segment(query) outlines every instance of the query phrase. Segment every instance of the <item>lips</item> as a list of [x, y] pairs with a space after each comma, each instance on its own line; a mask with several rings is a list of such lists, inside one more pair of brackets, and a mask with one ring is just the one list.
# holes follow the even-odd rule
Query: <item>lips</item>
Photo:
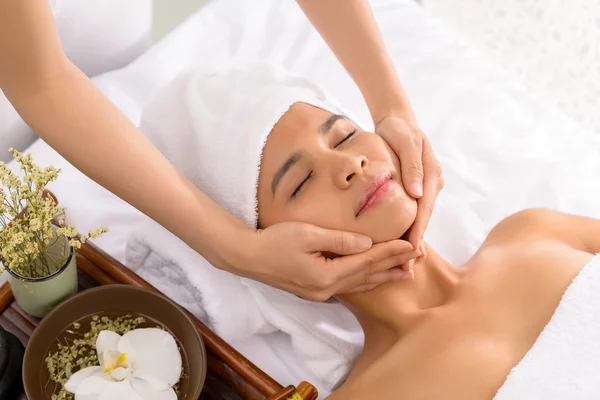
[[390, 172], [377, 175], [372, 182], [367, 186], [358, 206], [358, 210], [357, 216], [363, 213], [380, 202], [387, 192], [388, 192], [394, 187], [394, 182], [391, 178]]

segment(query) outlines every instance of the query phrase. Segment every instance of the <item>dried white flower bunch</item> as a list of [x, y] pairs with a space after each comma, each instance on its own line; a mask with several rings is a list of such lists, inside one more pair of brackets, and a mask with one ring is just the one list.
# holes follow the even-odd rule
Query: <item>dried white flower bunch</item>
[[[75, 226], [64, 226], [64, 220], [58, 220], [59, 228], [53, 230], [53, 218], [64, 214], [65, 209], [58, 206], [53, 198], [43, 193], [48, 183], [57, 179], [61, 170], [51, 166], [43, 169], [33, 163], [31, 154], [24, 156], [13, 148], [9, 149], [20, 165], [23, 175], [18, 177], [5, 163], [0, 162], [0, 181], [5, 189], [0, 188], [0, 257], [5, 267], [24, 278], [40, 278], [50, 275], [61, 268], [67, 257], [69, 248], [77, 249], [89, 238], [95, 238], [109, 230], [105, 228], [99, 228], [81, 236], [79, 240], [74, 239], [77, 233]], [[68, 241], [69, 247], [63, 245], [58, 255], [47, 251], [62, 238]]]

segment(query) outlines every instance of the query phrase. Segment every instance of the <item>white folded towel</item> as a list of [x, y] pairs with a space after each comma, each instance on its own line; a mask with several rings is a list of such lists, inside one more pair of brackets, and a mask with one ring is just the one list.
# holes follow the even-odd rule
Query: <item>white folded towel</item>
[[539, 337], [534, 345], [516, 367], [512, 370], [507, 379], [496, 395], [496, 400], [536, 400], [571, 399], [584, 400], [600, 399], [600, 255], [596, 255], [580, 272], [566, 291], [552, 318]]
[[[257, 225], [257, 185], [262, 148], [271, 129], [293, 103], [304, 102], [348, 117], [358, 124], [356, 118], [343, 111], [325, 91], [305, 79], [291, 75], [281, 68], [258, 62], [232, 68], [188, 72], [178, 77], [151, 100], [143, 112], [140, 128], [157, 147], [191, 182], [228, 211], [253, 228]], [[164, 287], [165, 276], [181, 284], [167, 291], [168, 295], [205, 320], [227, 341], [239, 340], [257, 333], [280, 330], [290, 335], [299, 360], [331, 389], [345, 377], [362, 346], [364, 337], [361, 328], [349, 310], [337, 303], [313, 303], [248, 279], [242, 279], [217, 270], [188, 246], [156, 224], [136, 228], [128, 243], [127, 265], [153, 284]]]
[[126, 253], [126, 263], [128, 267], [172, 299], [185, 308], [213, 329], [220, 337], [229, 342], [242, 340], [253, 334], [271, 332], [275, 330], [263, 316], [254, 299], [238, 277], [215, 268], [182, 241], [158, 224], [150, 220], [140, 224], [128, 239]]

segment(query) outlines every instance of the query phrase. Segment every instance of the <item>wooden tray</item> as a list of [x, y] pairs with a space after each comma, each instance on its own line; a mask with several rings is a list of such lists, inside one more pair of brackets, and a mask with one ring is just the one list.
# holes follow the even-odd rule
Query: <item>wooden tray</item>
[[[204, 340], [208, 358], [208, 369], [204, 389], [200, 398], [204, 400], [315, 400], [318, 394], [316, 388], [308, 382], [302, 382], [296, 387], [292, 385], [284, 387], [248, 360], [219, 337], [200, 321], [190, 314]], [[79, 282], [80, 290], [85, 290], [98, 285], [117, 284], [128, 284], [156, 291], [158, 290], [103, 251], [89, 243], [84, 243], [77, 254], [77, 265], [79, 272]], [[26, 345], [39, 320], [24, 313], [15, 303], [8, 283], [0, 286], [0, 325], [17, 336]], [[22, 399], [26, 398], [23, 394]]]

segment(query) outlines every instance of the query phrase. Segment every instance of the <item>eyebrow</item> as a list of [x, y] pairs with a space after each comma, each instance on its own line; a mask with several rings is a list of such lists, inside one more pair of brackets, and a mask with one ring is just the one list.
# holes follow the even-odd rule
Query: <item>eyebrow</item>
[[332, 128], [337, 121], [341, 119], [346, 119], [346, 117], [342, 115], [334, 114], [333, 114], [322, 124], [320, 128], [320, 132], [323, 134], [327, 134]]
[[[273, 177], [271, 188], [272, 188], [272, 193], [274, 193], [279, 183], [284, 176], [295, 164], [299, 162], [303, 155], [299, 152], [295, 152], [282, 164], [276, 172]], [[319, 131], [322, 134], [326, 134], [330, 132], [332, 128], [338, 120], [347, 118], [343, 115], [333, 114], [320, 126]]]
[[279, 168], [274, 175], [272, 182], [272, 192], [274, 193], [277, 186], [283, 177], [290, 169], [294, 165], [301, 159], [301, 152], [296, 152], [289, 157]]

